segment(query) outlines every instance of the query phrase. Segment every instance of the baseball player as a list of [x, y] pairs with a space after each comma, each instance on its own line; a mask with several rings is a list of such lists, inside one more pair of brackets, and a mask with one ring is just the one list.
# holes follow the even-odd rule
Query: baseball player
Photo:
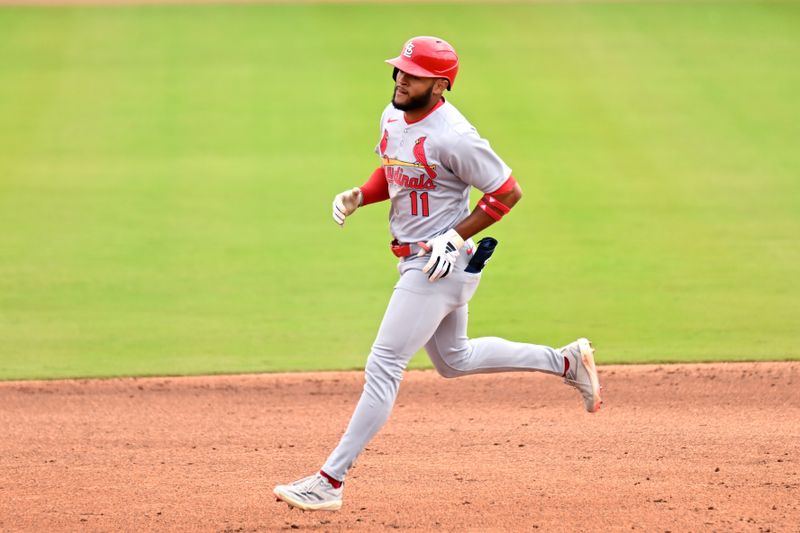
[[[497, 241], [487, 237], [476, 245], [471, 237], [508, 215], [523, 194], [510, 169], [466, 119], [443, 95], [453, 87], [460, 63], [453, 47], [439, 37], [415, 37], [405, 43], [399, 56], [386, 61], [393, 66], [394, 91], [392, 100], [381, 116], [379, 141], [375, 149], [382, 162], [364, 185], [338, 194], [333, 201], [333, 219], [341, 226], [361, 206], [390, 200], [391, 251], [398, 257], [399, 280], [395, 286], [366, 365], [364, 389], [342, 439], [316, 474], [273, 489], [277, 499], [304, 510], [338, 510], [341, 506], [345, 476], [362, 450], [389, 418], [407, 362], [423, 346], [437, 371], [447, 379], [481, 372], [536, 371], [559, 376], [581, 393], [586, 410], [593, 413], [601, 407], [600, 388], [591, 343], [583, 337], [561, 348], [514, 342], [495, 337], [469, 339], [467, 335], [467, 307], [480, 282], [481, 270]], [[472, 186], [485, 193], [474, 209], [469, 210], [469, 193]]]

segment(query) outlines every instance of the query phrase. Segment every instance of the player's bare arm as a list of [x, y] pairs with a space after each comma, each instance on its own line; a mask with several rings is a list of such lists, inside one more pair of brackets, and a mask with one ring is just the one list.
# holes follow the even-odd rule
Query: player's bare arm
[[[502, 209], [489, 204], [484, 204], [496, 215], [492, 216], [481, 207], [479, 202], [469, 216], [457, 225], [454, 229], [461, 238], [465, 240], [479, 233], [501, 219], [496, 217], [498, 216], [502, 217], [503, 213]], [[515, 183], [512, 189], [506, 193], [492, 195], [497, 202], [509, 209], [513, 208], [522, 197], [522, 190], [519, 184]]]

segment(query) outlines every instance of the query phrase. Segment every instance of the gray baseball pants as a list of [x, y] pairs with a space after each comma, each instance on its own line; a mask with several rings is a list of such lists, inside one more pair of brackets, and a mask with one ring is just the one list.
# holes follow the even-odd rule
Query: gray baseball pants
[[478, 286], [481, 275], [464, 272], [469, 257], [461, 252], [454, 271], [447, 277], [431, 283], [422, 270], [429, 257], [405, 259], [398, 266], [401, 276], [395, 287], [365, 367], [365, 383], [362, 394], [344, 435], [321, 469], [335, 479], [342, 480], [362, 450], [387, 420], [393, 407], [404, 371], [411, 357], [424, 346], [436, 370], [447, 379], [471, 374], [516, 371], [536, 371], [559, 375], [564, 373], [564, 357], [552, 347], [513, 342], [495, 337], [470, 339], [467, 335], [468, 305]]

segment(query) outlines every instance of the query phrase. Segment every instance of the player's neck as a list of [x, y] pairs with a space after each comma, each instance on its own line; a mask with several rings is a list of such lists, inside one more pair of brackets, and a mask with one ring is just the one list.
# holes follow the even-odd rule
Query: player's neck
[[404, 117], [407, 124], [411, 124], [420, 121], [428, 115], [438, 106], [444, 103], [444, 97], [440, 97], [437, 99], [433, 99], [426, 107], [404, 112]]

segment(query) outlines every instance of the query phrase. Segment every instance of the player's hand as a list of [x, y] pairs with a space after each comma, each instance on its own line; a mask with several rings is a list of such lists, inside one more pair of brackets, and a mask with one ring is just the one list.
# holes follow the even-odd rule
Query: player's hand
[[417, 244], [423, 248], [418, 254], [419, 258], [430, 252], [431, 256], [427, 264], [423, 268], [423, 272], [428, 273], [429, 282], [432, 282], [445, 277], [454, 269], [455, 262], [459, 255], [459, 249], [465, 244], [463, 239], [453, 228], [447, 232], [441, 235], [436, 237], [425, 243], [421, 242]]
[[336, 223], [343, 227], [346, 217], [351, 215], [361, 204], [363, 197], [361, 190], [357, 187], [343, 192], [335, 196], [333, 203], [333, 218]]

